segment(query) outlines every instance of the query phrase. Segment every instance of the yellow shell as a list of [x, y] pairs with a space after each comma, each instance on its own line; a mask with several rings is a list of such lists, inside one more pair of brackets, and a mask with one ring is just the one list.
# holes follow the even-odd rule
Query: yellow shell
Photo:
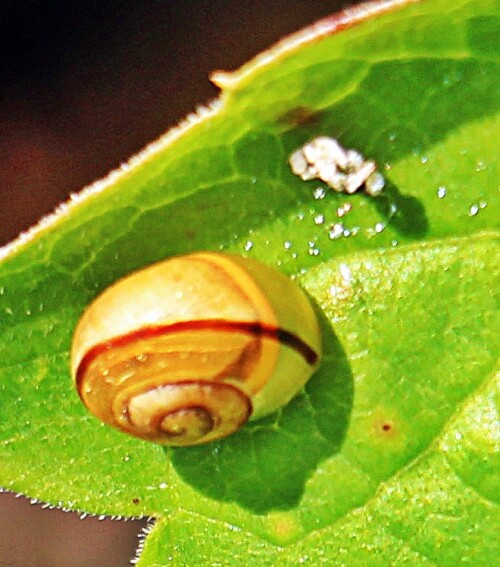
[[229, 435], [250, 419], [257, 419], [286, 404], [303, 386], [317, 366], [321, 352], [321, 336], [315, 313], [302, 290], [277, 270], [254, 260], [229, 254], [202, 252], [168, 259], [136, 272], [120, 280], [103, 292], [85, 311], [75, 331], [71, 356], [72, 374], [81, 399], [90, 411], [104, 422], [132, 435], [162, 444], [183, 446], [204, 443]]

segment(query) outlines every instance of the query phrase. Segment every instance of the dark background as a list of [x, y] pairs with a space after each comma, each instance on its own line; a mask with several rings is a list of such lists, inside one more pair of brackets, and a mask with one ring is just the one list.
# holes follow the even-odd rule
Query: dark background
[[[234, 69], [287, 34], [354, 2], [289, 0], [275, 1], [227, 0], [195, 1], [123, 0], [111, 1], [1, 0], [0, 5], [0, 247], [27, 228], [71, 194], [109, 171], [165, 131], [198, 105], [216, 96], [218, 91], [207, 79], [213, 69]], [[137, 543], [136, 535], [144, 523], [79, 520], [78, 515], [46, 510], [9, 494], [0, 494], [0, 567], [121, 567], [127, 565]]]

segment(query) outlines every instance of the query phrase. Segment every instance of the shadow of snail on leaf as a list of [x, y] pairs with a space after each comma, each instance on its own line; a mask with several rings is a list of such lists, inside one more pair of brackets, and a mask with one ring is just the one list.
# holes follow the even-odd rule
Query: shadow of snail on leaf
[[170, 452], [173, 466], [183, 480], [204, 495], [213, 499], [235, 503], [258, 514], [263, 514], [273, 510], [286, 510], [295, 507], [301, 498], [307, 481], [321, 462], [340, 451], [346, 433], [352, 408], [353, 396], [353, 379], [345, 353], [326, 319], [319, 314], [323, 335], [324, 353], [320, 366], [303, 391], [281, 410], [260, 420], [250, 423], [231, 436], [213, 443], [186, 448], [165, 448]]

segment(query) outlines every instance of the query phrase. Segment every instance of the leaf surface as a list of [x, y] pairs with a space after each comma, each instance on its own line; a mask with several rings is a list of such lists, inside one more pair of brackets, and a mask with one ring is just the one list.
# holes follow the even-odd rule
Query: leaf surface
[[[155, 143], [118, 172], [89, 189], [37, 229], [0, 252], [0, 448], [0, 483], [5, 487], [66, 508], [119, 516], [153, 515], [158, 520], [146, 542], [139, 565], [242, 564], [265, 565], [315, 564], [384, 565], [392, 564], [491, 565], [498, 553], [494, 530], [498, 525], [498, 333], [498, 178], [497, 151], [499, 139], [498, 1], [429, 0], [374, 4], [334, 17], [291, 38], [232, 74], [219, 74], [214, 78], [223, 89], [221, 99], [184, 126]], [[301, 394], [280, 411], [219, 442], [189, 449], [166, 449], [125, 436], [99, 423], [82, 407], [72, 385], [67, 362], [72, 332], [83, 309], [105, 287], [128, 272], [171, 255], [201, 249], [228, 250], [257, 258], [296, 278], [316, 304], [324, 335], [325, 353], [321, 367]], [[388, 184], [380, 198], [327, 192], [319, 181], [304, 182], [292, 174], [287, 161], [290, 153], [316, 135], [331, 135], [377, 162]]]

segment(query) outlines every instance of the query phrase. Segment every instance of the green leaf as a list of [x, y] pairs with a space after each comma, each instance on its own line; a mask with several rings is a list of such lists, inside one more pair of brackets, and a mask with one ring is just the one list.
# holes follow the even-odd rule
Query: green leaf
[[[500, 97], [498, 2], [493, 0], [432, 0], [373, 4], [370, 17], [363, 12], [346, 13], [292, 37], [233, 74], [214, 77], [223, 90], [220, 100], [132, 160], [128, 166], [90, 188], [34, 230], [0, 252], [0, 482], [5, 487], [65, 508], [118, 516], [153, 516], [158, 519], [145, 544], [139, 565], [245, 564], [260, 565], [328, 564], [493, 565], [499, 552], [495, 531], [498, 527], [498, 300], [494, 283], [498, 275], [498, 144]], [[223, 249], [256, 257], [295, 277], [315, 302], [323, 329], [325, 352], [321, 366], [302, 393], [280, 411], [219, 442], [194, 448], [167, 449], [128, 437], [99, 423], [81, 406], [69, 376], [68, 355], [73, 329], [83, 309], [101, 290], [124, 274], [170, 255], [201, 249]], [[288, 155], [316, 135], [331, 135], [379, 163], [388, 184], [381, 198], [333, 193], [315, 199], [320, 182], [304, 182], [289, 171]]]

